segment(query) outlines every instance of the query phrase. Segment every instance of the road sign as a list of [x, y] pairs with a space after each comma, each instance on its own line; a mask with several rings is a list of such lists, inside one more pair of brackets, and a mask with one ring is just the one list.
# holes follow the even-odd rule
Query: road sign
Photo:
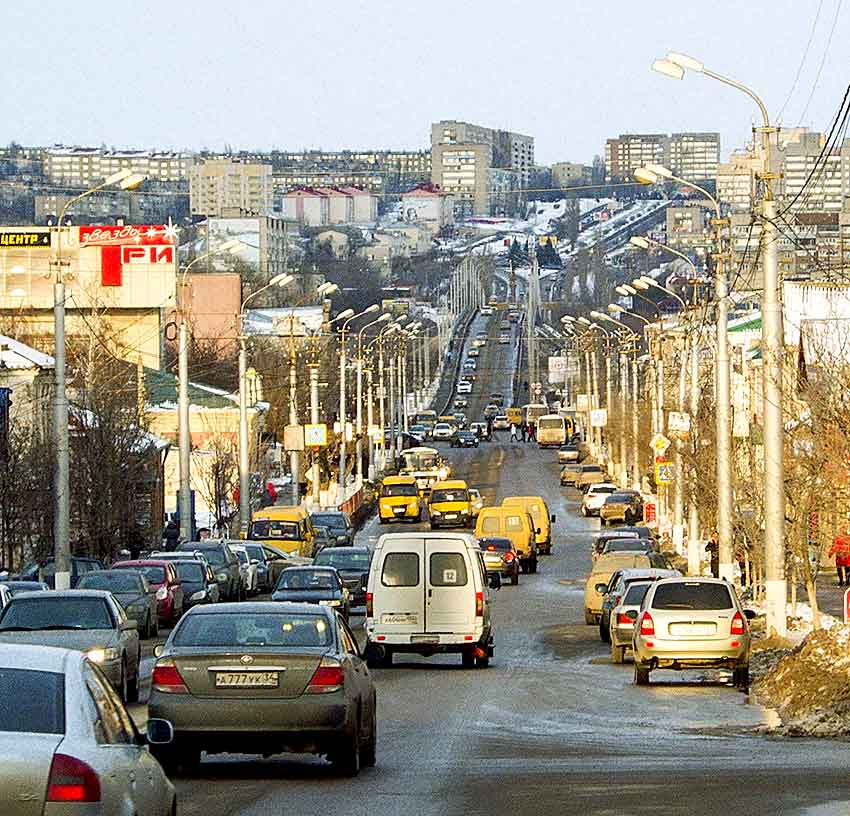
[[568, 358], [564, 356], [548, 356], [548, 375], [550, 383], [562, 383], [566, 381], [566, 376], [568, 368]]
[[668, 421], [667, 426], [670, 433], [677, 433], [687, 435], [690, 431], [690, 416], [688, 413], [676, 412], [670, 412], [668, 416]]
[[607, 409], [595, 409], [590, 411], [590, 427], [605, 427], [607, 424]]
[[317, 424], [308, 424], [304, 426], [305, 445], [309, 447], [323, 447], [327, 445], [327, 426], [323, 423]]
[[662, 434], [659, 433], [654, 436], [650, 442], [650, 447], [655, 451], [657, 455], [663, 455], [669, 447], [672, 441]]
[[654, 524], [656, 521], [656, 505], [655, 501], [646, 501], [644, 504], [644, 522], [648, 524]]
[[589, 409], [589, 399], [587, 394], [576, 394], [576, 410], [580, 412], [587, 412]]
[[532, 390], [534, 394], [538, 395], [542, 393], [542, 384], [538, 382], [532, 384]]
[[302, 425], [289, 425], [284, 428], [284, 449], [289, 452], [299, 452], [304, 450], [304, 430]]
[[655, 464], [655, 478], [656, 484], [672, 484], [675, 480], [675, 465], [671, 462], [666, 461]]

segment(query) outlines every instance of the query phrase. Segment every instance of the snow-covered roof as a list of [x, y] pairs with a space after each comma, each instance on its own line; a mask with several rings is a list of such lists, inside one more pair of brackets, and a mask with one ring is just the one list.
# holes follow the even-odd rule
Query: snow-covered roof
[[17, 369], [28, 369], [32, 368], [49, 369], [54, 369], [54, 358], [29, 346], [4, 335], [0, 335], [0, 368]]

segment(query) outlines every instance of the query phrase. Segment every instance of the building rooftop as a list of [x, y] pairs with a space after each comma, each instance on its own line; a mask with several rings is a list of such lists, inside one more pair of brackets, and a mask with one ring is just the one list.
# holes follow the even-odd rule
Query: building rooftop
[[53, 357], [4, 335], [0, 335], [0, 368], [15, 369], [29, 369], [33, 368], [48, 369], [53, 369], [55, 364]]

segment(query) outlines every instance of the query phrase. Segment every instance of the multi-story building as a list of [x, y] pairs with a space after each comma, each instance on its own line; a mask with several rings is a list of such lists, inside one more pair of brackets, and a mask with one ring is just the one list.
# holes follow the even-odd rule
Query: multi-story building
[[[177, 223], [189, 214], [189, 192], [158, 190], [139, 191], [103, 190], [75, 202], [65, 213], [77, 224], [103, 224], [116, 223], [120, 220], [126, 223], [162, 223], [171, 220]], [[36, 224], [56, 223], [59, 214], [64, 206], [79, 195], [79, 191], [66, 188], [43, 187], [34, 192], [34, 218]]]
[[[456, 215], [487, 215], [505, 212], [511, 215], [523, 202], [522, 197], [512, 192], [528, 187], [531, 176], [535, 169], [533, 137], [509, 131], [499, 130], [457, 120], [442, 120], [431, 125], [431, 181], [455, 196]], [[491, 181], [497, 185], [495, 198], [489, 194]], [[491, 173], [490, 169], [513, 172], [512, 176], [502, 173]], [[474, 167], [476, 172], [473, 176], [469, 171]]]
[[720, 134], [715, 132], [692, 132], [688, 133], [671, 133], [668, 144], [667, 165], [675, 175], [688, 180], [697, 182], [716, 179], [720, 156]]
[[552, 179], [554, 186], [561, 188], [565, 188], [590, 182], [592, 168], [586, 165], [580, 163], [570, 162], [557, 162], [552, 165], [551, 169], [552, 175]]
[[737, 152], [731, 154], [729, 162], [718, 165], [716, 180], [716, 195], [718, 200], [735, 212], [751, 211], [755, 195], [755, 174], [760, 165], [760, 160], [746, 152]]
[[282, 194], [303, 187], [320, 188], [354, 186], [362, 188], [380, 197], [385, 193], [387, 176], [379, 171], [357, 170], [320, 170], [295, 168], [284, 168], [273, 173], [272, 180], [273, 195], [276, 206], [279, 210]]
[[114, 151], [97, 148], [57, 146], [46, 150], [44, 156], [44, 175], [49, 182], [59, 185], [90, 188], [116, 172], [126, 170], [144, 175], [149, 180], [169, 183], [186, 182], [194, 160], [192, 154], [136, 150]]
[[296, 188], [281, 195], [281, 211], [285, 219], [296, 222], [300, 225], [313, 227], [347, 223], [362, 224], [374, 223], [377, 219], [377, 210], [378, 198], [370, 192], [355, 187], [348, 186], [339, 188]]
[[272, 209], [272, 165], [233, 161], [226, 158], [207, 160], [192, 166], [189, 173], [190, 189], [190, 210], [193, 215], [205, 215], [211, 217], [237, 217], [245, 215], [264, 213]]
[[668, 137], [664, 134], [622, 134], [618, 137], [606, 140], [605, 149], [605, 166], [606, 182], [633, 181], [633, 174], [636, 169], [647, 164], [664, 164], [666, 156]]
[[792, 210], [827, 211], [837, 212], [842, 209], [845, 200], [850, 194], [850, 139], [846, 139], [839, 149], [824, 153], [826, 138], [821, 132], [804, 132], [799, 134], [799, 138], [786, 143], [783, 150], [782, 171], [784, 201]]
[[452, 195], [431, 184], [422, 184], [402, 194], [401, 198], [402, 208], [402, 216], [405, 221], [421, 223], [429, 226], [436, 232], [454, 222], [454, 204]]
[[697, 250], [703, 249], [709, 240], [708, 231], [708, 223], [709, 203], [695, 201], [685, 206], [669, 206], [666, 211], [666, 243], [671, 247], [690, 254]]
[[[278, 214], [268, 214], [236, 218], [212, 218], [198, 225], [199, 234], [203, 237], [199, 239], [198, 250], [202, 252], [206, 250], [207, 229], [214, 245], [218, 243], [234, 239], [239, 240], [244, 246], [236, 253], [242, 260], [257, 269], [263, 279], [269, 279], [287, 270], [288, 230], [286, 221]], [[289, 230], [294, 232], [293, 225], [289, 224]]]

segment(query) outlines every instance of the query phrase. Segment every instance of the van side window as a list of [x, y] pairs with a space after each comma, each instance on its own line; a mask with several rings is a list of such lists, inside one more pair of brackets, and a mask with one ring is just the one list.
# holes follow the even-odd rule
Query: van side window
[[430, 584], [437, 587], [446, 586], [464, 586], [468, 583], [466, 564], [463, 554], [454, 552], [452, 553], [432, 553], [430, 557]]
[[500, 520], [498, 516], [492, 515], [486, 517], [482, 520], [481, 527], [481, 532], [485, 534], [497, 534], [501, 532], [500, 525]]
[[383, 564], [381, 580], [383, 585], [389, 587], [413, 587], [418, 585], [420, 580], [419, 573], [419, 554], [413, 553], [396, 552], [387, 554]]

